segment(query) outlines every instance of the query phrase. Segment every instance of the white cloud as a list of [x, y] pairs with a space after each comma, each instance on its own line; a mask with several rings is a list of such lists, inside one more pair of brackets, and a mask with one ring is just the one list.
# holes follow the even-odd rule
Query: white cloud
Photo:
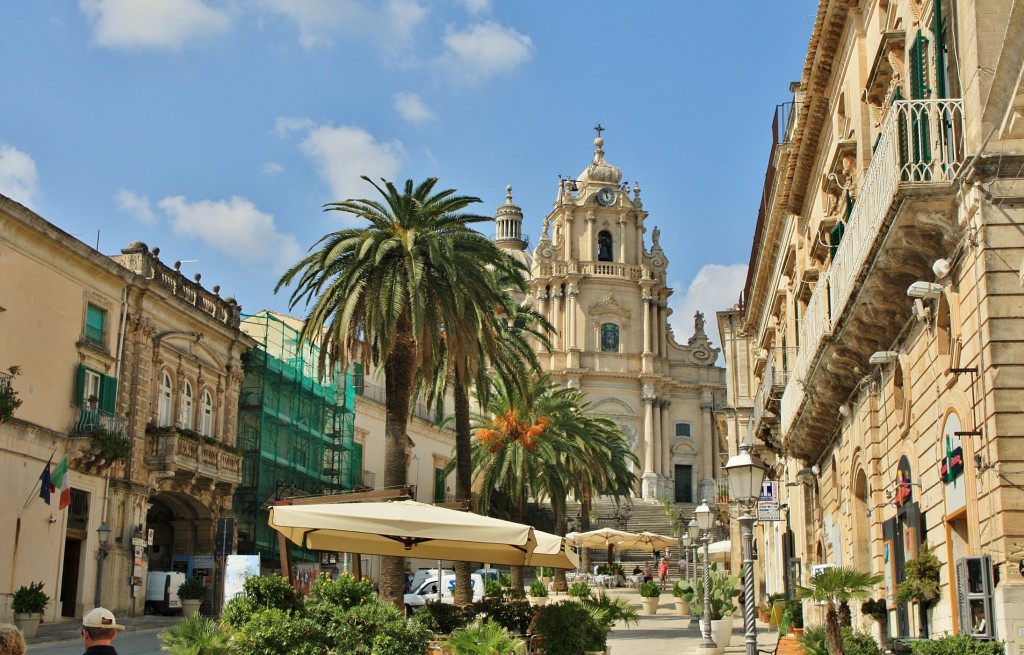
[[281, 164], [274, 162], [268, 162], [263, 165], [262, 170], [263, 174], [270, 177], [275, 176], [281, 173], [285, 170]]
[[301, 150], [317, 167], [319, 176], [330, 186], [333, 199], [338, 201], [354, 197], [367, 197], [366, 183], [359, 179], [362, 174], [376, 180], [383, 177], [392, 181], [406, 155], [403, 145], [399, 141], [379, 142], [369, 133], [359, 127], [322, 125], [311, 129], [300, 145]]
[[[669, 301], [673, 311], [670, 320], [677, 342], [685, 343], [694, 332], [694, 315], [698, 310], [704, 314], [706, 323], [705, 332], [716, 347], [720, 347], [715, 313], [729, 308], [737, 303], [745, 282], [747, 265], [743, 264], [724, 265], [718, 264], [707, 264], [700, 269], [681, 298]], [[676, 289], [683, 287], [680, 281], [673, 284]]]
[[12, 146], [0, 143], [0, 193], [9, 197], [26, 206], [31, 206], [34, 202], [38, 189], [37, 185], [38, 175], [34, 159], [28, 154]]
[[448, 52], [440, 58], [440, 63], [449, 69], [452, 76], [465, 82], [478, 82], [485, 81], [499, 74], [510, 71], [529, 60], [532, 54], [533, 46], [531, 39], [511, 28], [502, 26], [493, 22], [474, 24], [461, 32], [450, 28], [446, 32], [444, 42]]
[[254, 268], [263, 266], [268, 263], [277, 270], [281, 270], [297, 261], [300, 253], [299, 245], [293, 235], [278, 232], [272, 215], [261, 212], [250, 200], [236, 196], [228, 200], [201, 200], [190, 204], [182, 195], [162, 199], [158, 206], [165, 212], [177, 234], [200, 239], [207, 244]]
[[115, 201], [119, 210], [132, 216], [141, 222], [148, 225], [153, 225], [156, 221], [156, 217], [152, 211], [149, 199], [144, 196], [141, 196], [132, 191], [124, 189], [120, 189], [115, 196]]
[[411, 123], [418, 124], [434, 120], [436, 116], [423, 102], [418, 94], [406, 92], [401, 92], [393, 95], [394, 106], [404, 120]]
[[134, 48], [177, 49], [190, 40], [210, 37], [229, 31], [232, 19], [226, 11], [211, 7], [200, 0], [80, 0], [79, 6], [88, 19], [94, 23], [93, 41], [98, 45], [117, 48]]
[[275, 122], [274, 132], [280, 137], [286, 136], [292, 132], [308, 130], [315, 126], [314, 121], [307, 117], [278, 117]]
[[488, 12], [491, 6], [491, 0], [462, 0], [462, 3], [469, 12], [473, 14], [478, 14]]
[[299, 32], [299, 42], [306, 49], [331, 45], [336, 36], [343, 33], [370, 37], [386, 50], [399, 50], [410, 45], [416, 30], [429, 11], [414, 0], [390, 0], [382, 7], [371, 0], [263, 0], [263, 6], [271, 12], [283, 15], [294, 22]]

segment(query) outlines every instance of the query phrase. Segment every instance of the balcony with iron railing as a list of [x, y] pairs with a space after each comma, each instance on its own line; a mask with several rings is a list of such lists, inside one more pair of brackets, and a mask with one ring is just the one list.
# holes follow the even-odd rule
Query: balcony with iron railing
[[[952, 184], [963, 163], [962, 100], [915, 100], [894, 102], [885, 119], [862, 185], [856, 190], [856, 200], [840, 244], [827, 271], [820, 274], [799, 326], [799, 348], [781, 401], [781, 430], [785, 435], [792, 429], [808, 399], [807, 389], [822, 358], [824, 349], [837, 340], [854, 310], [904, 295], [904, 280], [915, 278], [913, 267], [944, 254], [940, 237], [952, 232]], [[858, 323], [859, 332], [874, 332], [882, 341], [892, 324], [886, 317], [898, 320], [900, 307], [880, 313], [876, 304]], [[833, 358], [844, 360], [866, 358], [856, 344], [845, 343], [843, 352], [833, 351]], [[886, 293], [873, 292], [874, 299], [858, 299], [858, 293], [866, 284], [869, 276], [876, 285], [887, 285]], [[899, 221], [899, 229], [911, 238], [887, 239], [901, 213], [914, 218]], [[841, 377], [846, 373], [834, 366], [830, 371]], [[821, 385], [815, 385], [815, 392], [825, 390]]]
[[[439, 413], [434, 409], [429, 408], [421, 401], [416, 401], [411, 415], [435, 425], [439, 425], [444, 417], [443, 413]], [[362, 386], [361, 391], [357, 393], [357, 397], [361, 397], [381, 405], [385, 405], [386, 401], [386, 392], [384, 388], [380, 386], [367, 383]]]

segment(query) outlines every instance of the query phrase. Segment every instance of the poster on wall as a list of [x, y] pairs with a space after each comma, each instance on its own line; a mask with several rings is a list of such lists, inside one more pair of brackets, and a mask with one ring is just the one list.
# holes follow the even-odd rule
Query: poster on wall
[[964, 470], [964, 459], [962, 437], [954, 433], [963, 431], [958, 415], [952, 411], [947, 417], [943, 426], [942, 437], [940, 445], [940, 478], [943, 483], [946, 504], [945, 511], [947, 516], [966, 506], [966, 498]]
[[258, 577], [260, 573], [260, 555], [227, 555], [224, 582], [224, 604], [244, 593], [244, 582], [251, 577]]

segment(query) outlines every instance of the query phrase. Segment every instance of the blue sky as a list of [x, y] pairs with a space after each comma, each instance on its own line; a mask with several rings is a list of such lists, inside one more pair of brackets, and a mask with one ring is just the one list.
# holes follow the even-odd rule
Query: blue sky
[[35, 0], [6, 4], [0, 66], [7, 92], [0, 108], [0, 190], [87, 243], [111, 255], [136, 238], [161, 249], [161, 257], [237, 299], [246, 313], [268, 308], [288, 312], [287, 295], [272, 293], [279, 274], [323, 234], [347, 225], [342, 214], [321, 212], [323, 203], [376, 194], [358, 175], [397, 180], [439, 177], [441, 186], [483, 199], [474, 212], [493, 216], [509, 183], [525, 215], [524, 230], [536, 244], [544, 215], [551, 210], [560, 174], [576, 177], [592, 159], [595, 123], [603, 124], [606, 159], [623, 170], [623, 180], [640, 182], [649, 231], [657, 225], [669, 259], [674, 331], [685, 342], [696, 308], [709, 315], [734, 304], [742, 286], [770, 144], [774, 107], [790, 100], [789, 83], [800, 78], [817, 0], [727, 3], [674, 0], [561, 2], [476, 0]]

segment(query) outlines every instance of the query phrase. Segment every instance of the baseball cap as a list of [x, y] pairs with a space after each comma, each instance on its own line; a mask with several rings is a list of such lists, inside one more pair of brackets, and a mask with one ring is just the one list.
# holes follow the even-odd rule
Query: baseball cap
[[83, 627], [94, 628], [123, 629], [125, 626], [117, 624], [113, 613], [105, 608], [97, 607], [84, 615], [82, 623]]

